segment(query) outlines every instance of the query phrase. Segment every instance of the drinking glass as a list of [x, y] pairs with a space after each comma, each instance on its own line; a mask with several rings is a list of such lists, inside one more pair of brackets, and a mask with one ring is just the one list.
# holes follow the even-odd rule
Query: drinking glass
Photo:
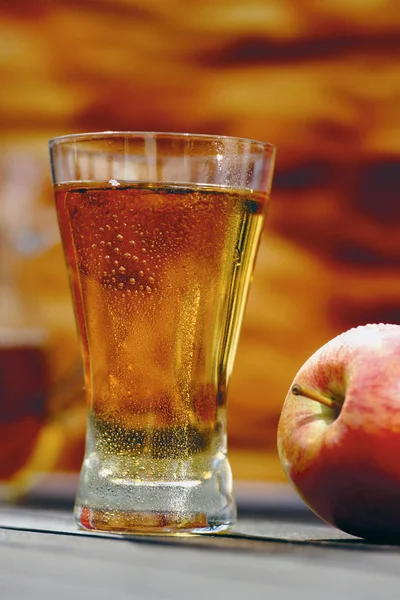
[[227, 391], [272, 181], [275, 149], [271, 144], [240, 138], [204, 135], [140, 132], [105, 132], [63, 136], [50, 141], [51, 164], [58, 219], [71, 288], [84, 367], [88, 414], [86, 448], [75, 504], [76, 522], [85, 529], [145, 533], [215, 532], [229, 528], [237, 516], [227, 451], [226, 414]]

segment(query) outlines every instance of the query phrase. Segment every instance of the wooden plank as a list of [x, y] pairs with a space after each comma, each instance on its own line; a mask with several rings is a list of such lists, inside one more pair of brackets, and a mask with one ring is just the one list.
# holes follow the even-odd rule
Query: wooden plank
[[398, 598], [400, 593], [399, 569], [400, 559], [398, 554], [367, 553], [302, 547], [300, 552], [290, 544], [276, 546], [272, 544], [267, 554], [207, 551], [197, 548], [186, 548], [134, 542], [130, 540], [101, 539], [84, 536], [79, 537], [19, 531], [2, 531], [0, 538], [0, 592], [2, 598], [17, 600], [44, 600], [55, 597], [59, 600], [75, 597], [100, 600], [112, 597], [121, 599], [186, 598], [196, 599], [223, 598], [235, 599], [279, 597], [284, 600], [295, 597], [301, 600], [349, 598], [360, 599], [376, 598], [379, 594], [389, 600]]
[[[187, 538], [144, 538], [77, 533], [69, 513], [53, 511], [2, 510], [0, 514], [0, 590], [0, 598], [6, 600], [36, 600], [81, 598], [87, 600], [153, 598], [189, 598], [193, 600], [210, 598], [259, 599], [271, 598], [305, 600], [349, 598], [371, 600], [380, 597], [390, 600], [400, 597], [400, 548], [368, 545], [348, 536], [337, 534], [329, 526], [269, 520], [252, 521], [243, 519], [233, 536], [199, 536]], [[53, 532], [29, 531], [29, 523], [32, 528], [53, 528]]]

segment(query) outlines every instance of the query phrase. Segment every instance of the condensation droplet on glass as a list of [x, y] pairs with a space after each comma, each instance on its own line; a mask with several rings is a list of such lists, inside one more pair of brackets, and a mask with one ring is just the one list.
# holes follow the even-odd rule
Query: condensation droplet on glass
[[124, 239], [122, 234], [119, 234], [116, 236], [118, 240], [123, 240]]
[[235, 266], [239, 266], [241, 263], [241, 253], [240, 249], [236, 248], [235, 249], [233, 258], [235, 265]]
[[119, 269], [118, 269], [121, 274], [125, 273], [126, 271], [125, 267], [121, 266], [120, 265]]
[[129, 282], [130, 285], [134, 285], [136, 282], [137, 281], [133, 278], [131, 278], [130, 277]]

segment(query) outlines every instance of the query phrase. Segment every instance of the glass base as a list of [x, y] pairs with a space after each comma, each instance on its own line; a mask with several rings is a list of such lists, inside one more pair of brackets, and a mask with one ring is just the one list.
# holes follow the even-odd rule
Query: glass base
[[229, 530], [235, 524], [235, 519], [222, 522], [221, 521], [211, 522], [205, 514], [199, 514], [189, 518], [186, 514], [169, 513], [134, 513], [114, 510], [110, 511], [95, 509], [84, 506], [75, 509], [77, 523], [80, 528], [89, 531], [94, 531], [126, 534], [145, 535], [185, 535], [209, 533], [213, 534]]
[[139, 470], [136, 460], [114, 458], [100, 461], [97, 453], [92, 453], [85, 459], [81, 474], [75, 506], [75, 515], [78, 525], [85, 530], [152, 535], [157, 534], [166, 535], [200, 533], [215, 533], [229, 529], [236, 522], [236, 507], [233, 495], [231, 469], [225, 454], [221, 453], [200, 465], [199, 458], [191, 460], [182, 460], [160, 459], [156, 461], [159, 477], [154, 478], [154, 458], [146, 465], [142, 458]]

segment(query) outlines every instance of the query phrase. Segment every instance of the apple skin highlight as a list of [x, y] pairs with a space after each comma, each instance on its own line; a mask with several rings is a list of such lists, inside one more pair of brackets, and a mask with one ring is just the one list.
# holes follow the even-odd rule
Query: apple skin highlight
[[[400, 542], [400, 325], [373, 324], [354, 328], [338, 336], [323, 346], [307, 360], [296, 375], [283, 406], [278, 427], [278, 450], [282, 465], [290, 482], [309, 507], [323, 520], [350, 534], [368, 539], [396, 541]], [[341, 406], [339, 411], [301, 393], [321, 394]]]

